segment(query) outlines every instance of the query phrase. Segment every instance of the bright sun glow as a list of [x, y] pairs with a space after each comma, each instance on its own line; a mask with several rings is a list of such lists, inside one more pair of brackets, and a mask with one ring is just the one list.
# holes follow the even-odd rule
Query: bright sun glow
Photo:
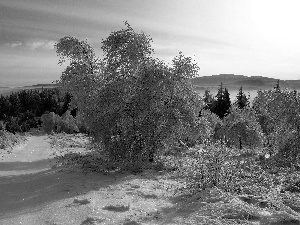
[[255, 27], [254, 28], [257, 32], [258, 38], [259, 38], [266, 43], [271, 47], [278, 48], [284, 51], [299, 51], [300, 45], [300, 28], [299, 30], [300, 14], [299, 12], [300, 8], [300, 0], [262, 0], [251, 0], [250, 2], [251, 6], [250, 6], [252, 18]]

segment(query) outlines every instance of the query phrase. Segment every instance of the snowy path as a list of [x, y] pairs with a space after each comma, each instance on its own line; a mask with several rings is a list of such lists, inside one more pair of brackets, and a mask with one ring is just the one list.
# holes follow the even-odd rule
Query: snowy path
[[2, 152], [0, 156], [0, 177], [4, 176], [8, 176], [26, 174], [36, 172], [47, 169], [50, 169], [52, 165], [51, 164], [50, 159], [53, 158], [53, 150], [51, 149], [47, 135], [40, 135], [38, 136], [30, 136], [26, 142], [13, 148], [10, 153]]
[[[59, 171], [52, 168], [51, 158], [53, 158], [55, 149], [52, 149], [49, 142], [50, 140], [47, 135], [34, 135], [29, 137], [26, 142], [13, 148], [12, 150], [0, 152], [0, 225], [7, 225], [17, 224], [34, 225], [48, 224], [44, 217], [52, 218], [61, 211], [56, 205], [58, 201], [65, 209], [66, 202], [73, 201], [73, 198], [91, 191], [97, 190], [101, 187], [114, 183], [117, 180], [115, 176], [107, 176], [99, 174], [83, 174], [82, 172], [70, 171]], [[86, 212], [83, 210], [84, 215], [82, 217], [86, 216]], [[56, 214], [51, 212], [57, 210]], [[62, 224], [67, 224], [65, 220]]]

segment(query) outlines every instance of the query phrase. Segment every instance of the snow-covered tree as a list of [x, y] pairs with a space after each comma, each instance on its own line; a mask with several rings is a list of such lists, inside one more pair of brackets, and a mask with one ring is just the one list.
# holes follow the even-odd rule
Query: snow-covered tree
[[125, 22], [126, 28], [112, 33], [101, 43], [104, 56], [102, 60], [96, 57], [93, 49], [88, 43], [72, 37], [63, 37], [56, 46], [57, 52], [61, 57], [61, 63], [66, 58], [70, 60], [70, 64], [63, 73], [60, 80], [62, 87], [72, 95], [71, 105], [77, 108], [79, 116], [86, 122], [96, 142], [100, 143], [112, 159], [136, 161], [140, 159], [153, 161], [155, 153], [159, 150], [165, 140], [172, 138], [180, 138], [188, 126], [194, 126], [197, 115], [195, 108], [200, 104], [200, 99], [194, 91], [189, 79], [195, 76], [199, 68], [190, 57], [186, 57], [181, 53], [174, 59], [171, 67], [159, 60], [152, 57], [151, 38], [142, 32], [137, 34], [129, 24]]

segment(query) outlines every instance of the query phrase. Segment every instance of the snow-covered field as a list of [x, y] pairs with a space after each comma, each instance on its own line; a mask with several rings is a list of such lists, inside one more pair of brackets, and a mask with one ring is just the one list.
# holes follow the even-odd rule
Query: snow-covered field
[[[163, 172], [148, 170], [138, 174], [131, 174], [127, 172], [111, 172], [106, 174], [94, 172], [84, 173], [79, 170], [69, 170], [53, 169], [51, 160], [57, 152], [85, 150], [76, 145], [53, 145], [53, 139], [45, 134], [35, 133], [24, 143], [15, 147], [9, 152], [1, 151], [0, 176], [0, 225], [61, 225], [120, 224], [130, 225], [139, 224], [258, 224], [262, 225], [273, 224], [300, 224], [299, 215], [300, 207], [298, 199], [290, 199], [283, 212], [275, 208], [280, 206], [268, 207], [268, 196], [235, 195], [224, 192], [216, 188], [209, 188], [191, 197], [175, 190], [184, 184], [171, 172]], [[274, 190], [270, 190], [270, 194], [278, 194]], [[80, 140], [76, 143], [81, 142], [82, 136], [77, 136]], [[65, 140], [71, 140], [70, 136]]]

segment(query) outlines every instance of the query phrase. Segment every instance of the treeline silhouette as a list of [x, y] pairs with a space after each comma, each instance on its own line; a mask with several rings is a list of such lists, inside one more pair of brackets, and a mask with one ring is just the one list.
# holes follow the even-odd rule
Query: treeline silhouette
[[[52, 89], [45, 89], [39, 90], [35, 89], [29, 90], [24, 90], [10, 94], [10, 95], [5, 97], [1, 95], [0, 98], [0, 115], [1, 127], [12, 133], [19, 132], [26, 132], [30, 130], [30, 128], [37, 128], [41, 123], [40, 119], [42, 115], [46, 113], [53, 112], [60, 116], [64, 114], [67, 110], [72, 96], [68, 93], [64, 93], [57, 88]], [[76, 116], [76, 109], [70, 112], [74, 116]]]

